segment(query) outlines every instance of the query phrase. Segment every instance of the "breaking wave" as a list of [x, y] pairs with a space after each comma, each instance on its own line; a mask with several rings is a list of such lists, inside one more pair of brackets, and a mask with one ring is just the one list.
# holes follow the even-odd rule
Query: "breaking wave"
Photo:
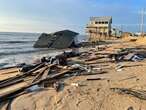
[[10, 44], [23, 43], [34, 43], [34, 41], [0, 41], [1, 44]]

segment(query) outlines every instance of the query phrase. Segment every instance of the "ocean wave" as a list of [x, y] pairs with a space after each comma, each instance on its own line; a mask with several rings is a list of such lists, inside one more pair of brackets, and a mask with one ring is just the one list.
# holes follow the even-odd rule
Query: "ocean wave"
[[30, 50], [26, 51], [19, 51], [7, 52], [0, 52], [0, 56], [9, 55], [15, 55], [22, 54], [33, 53], [41, 51], [47, 51], [45, 50]]
[[36, 41], [0, 41], [1, 44], [15, 44], [18, 43], [16, 44], [25, 43], [34, 43]]
[[21, 32], [0, 32], [0, 35], [7, 36], [19, 36], [17, 35], [25, 36], [36, 35], [40, 35], [40, 33], [33, 33]]
[[26, 46], [19, 47], [21, 46], [17, 47], [0, 47], [0, 49], [4, 49], [7, 50], [9, 49], [13, 50], [20, 49], [24, 49], [25, 47]]
[[33, 47], [33, 43], [29, 43], [31, 44], [1, 44], [0, 47], [0, 52], [4, 52], [2, 51], [6, 52], [9, 51], [11, 51], [9, 52], [14, 51], [26, 50], [35, 49]]
[[0, 68], [4, 67], [10, 63], [0, 63]]
[[35, 52], [29, 53], [31, 52], [27, 53], [26, 51], [26, 54], [12, 55], [8, 55], [0, 56], [0, 68], [14, 66], [18, 64], [23, 63], [32, 64], [34, 60], [35, 61], [36, 59], [40, 59], [42, 57], [54, 56], [58, 54], [60, 54], [63, 52], [59, 50], [52, 50], [54, 51], [50, 50], [46, 49], [48, 50], [40, 50]]

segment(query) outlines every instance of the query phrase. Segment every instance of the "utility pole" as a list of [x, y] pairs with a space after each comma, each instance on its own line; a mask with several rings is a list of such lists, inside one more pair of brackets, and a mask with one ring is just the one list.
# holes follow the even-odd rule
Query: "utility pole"
[[145, 9], [142, 9], [141, 14], [141, 24], [140, 29], [142, 37], [144, 37], [144, 19]]

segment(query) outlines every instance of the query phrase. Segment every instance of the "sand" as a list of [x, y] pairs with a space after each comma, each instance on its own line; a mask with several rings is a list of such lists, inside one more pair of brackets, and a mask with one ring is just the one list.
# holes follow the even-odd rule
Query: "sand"
[[[109, 62], [104, 63], [97, 63], [97, 67], [99, 67], [107, 71], [107, 73], [105, 74], [96, 75], [92, 76], [78, 76], [69, 78], [65, 80], [65, 86], [62, 91], [58, 92], [57, 92], [52, 88], [47, 88], [44, 90], [30, 93], [22, 95], [14, 99], [11, 104], [11, 110], [128, 110], [128, 108], [133, 107], [134, 110], [146, 110], [146, 102], [145, 100], [141, 100], [135, 97], [129, 95], [121, 94], [116, 93], [110, 90], [110, 88], [129, 88], [141, 90], [146, 90], [146, 60], [142, 60], [144, 61], [136, 62], [124, 62], [120, 63], [125, 66], [119, 71], [116, 70], [116, 66], [117, 64]], [[128, 43], [126, 41], [126, 43], [109, 45], [110, 46], [106, 49], [110, 52], [114, 51], [114, 49], [125, 47], [133, 47], [138, 46], [138, 44]], [[104, 78], [104, 80], [100, 80], [88, 81], [85, 79], [90, 78]], [[6, 110], [6, 106], [0, 106], [0, 110]], [[78, 86], [72, 85], [74, 84], [74, 83], [80, 85]]]
[[137, 39], [136, 43], [140, 45], [146, 45], [146, 38], [145, 37], [141, 37]]

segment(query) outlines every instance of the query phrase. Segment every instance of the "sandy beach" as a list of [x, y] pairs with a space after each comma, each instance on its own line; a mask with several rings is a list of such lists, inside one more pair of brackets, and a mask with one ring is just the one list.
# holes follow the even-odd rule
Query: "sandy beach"
[[[25, 94], [18, 97], [13, 100], [10, 105], [11, 105], [11, 110], [145, 110], [146, 108], [146, 101], [138, 98], [134, 96], [127, 94], [120, 94], [110, 89], [113, 88], [124, 88], [128, 89], [146, 91], [146, 82], [145, 84], [146, 77], [145, 72], [146, 74], [146, 60], [138, 61], [134, 62], [128, 61], [124, 61], [119, 64], [123, 65], [123, 67], [119, 70], [116, 69], [117, 63], [111, 62], [109, 62], [107, 58], [104, 58], [90, 62], [87, 63], [90, 65], [94, 65], [94, 66], [103, 70], [107, 72], [103, 74], [92, 75], [80, 76], [74, 76], [63, 80], [65, 85], [63, 89], [59, 92], [57, 92], [52, 88], [48, 87], [43, 90]], [[144, 46], [138, 44], [134, 42], [123, 42], [119, 43], [115, 43], [107, 45], [105, 49], [101, 51], [93, 51], [98, 55], [96, 56], [101, 56], [101, 53], [113, 52], [120, 48], [127, 48], [132, 47], [134, 48], [138, 46], [143, 48]], [[2, 110], [6, 110], [7, 105], [8, 103], [4, 104], [1, 104], [0, 109]], [[92, 78], [100, 78], [103, 80], [86, 80]], [[91, 51], [91, 48], [86, 48], [87, 52]], [[81, 59], [75, 58], [71, 59], [74, 60], [79, 60]], [[0, 76], [2, 79], [2, 73]], [[3, 76], [4, 79], [7, 76]], [[21, 87], [24, 84], [20, 84]]]

